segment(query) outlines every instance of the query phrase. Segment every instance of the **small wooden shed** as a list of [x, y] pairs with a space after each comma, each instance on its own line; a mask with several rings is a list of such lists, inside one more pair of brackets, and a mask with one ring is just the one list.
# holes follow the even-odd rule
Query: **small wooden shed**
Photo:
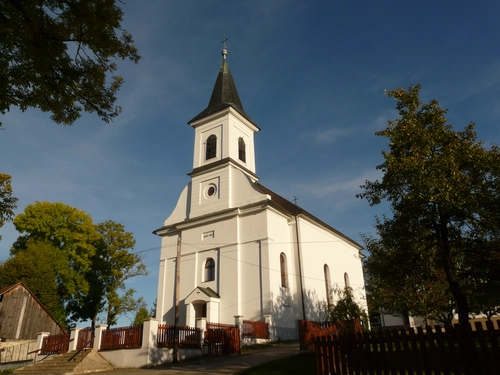
[[39, 332], [48, 332], [53, 335], [56, 334], [67, 333], [65, 329], [55, 320], [38, 299], [33, 294], [24, 283], [20, 282], [13, 285], [0, 289], [0, 338], [5, 339], [15, 339], [19, 340], [32, 339], [36, 339]]

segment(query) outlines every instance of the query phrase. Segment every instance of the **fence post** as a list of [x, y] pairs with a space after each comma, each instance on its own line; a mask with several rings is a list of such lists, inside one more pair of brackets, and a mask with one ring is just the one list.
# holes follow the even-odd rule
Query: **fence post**
[[77, 348], [79, 333], [81, 329], [82, 328], [76, 328], [76, 327], [71, 329], [69, 346], [68, 348], [68, 352], [75, 351]]
[[147, 361], [146, 366], [156, 365], [158, 363], [153, 363], [152, 358], [158, 357], [156, 352], [157, 348], [158, 325], [159, 325], [158, 319], [152, 318], [144, 320], [143, 324], [142, 343], [142, 349], [147, 349]]
[[239, 333], [240, 343], [244, 342], [243, 341], [243, 320], [244, 316], [240, 315], [236, 315], [234, 316], [235, 320], [235, 326], [239, 329]]
[[157, 347], [158, 324], [158, 320], [154, 318], [150, 318], [143, 321], [143, 327], [142, 348], [152, 349]]
[[100, 324], [96, 326], [95, 327], [95, 333], [94, 340], [94, 344], [93, 346], [94, 350], [99, 351], [101, 347], [101, 344], [103, 333], [107, 328], [108, 326], [105, 324]]
[[49, 336], [50, 334], [50, 332], [39, 332], [37, 338], [36, 349], [38, 350], [42, 349], [43, 343], [44, 338]]
[[198, 318], [196, 322], [196, 329], [197, 327], [200, 331], [200, 338], [199, 336], [200, 343], [199, 341], [200, 348], [203, 348], [204, 339], [205, 335], [207, 320], [206, 318]]

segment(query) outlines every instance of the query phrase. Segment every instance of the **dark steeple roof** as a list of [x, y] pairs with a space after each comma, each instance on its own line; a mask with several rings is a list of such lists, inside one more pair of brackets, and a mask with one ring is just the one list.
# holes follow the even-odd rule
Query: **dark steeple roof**
[[211, 97], [207, 108], [200, 113], [189, 122], [190, 123], [197, 120], [226, 108], [231, 107], [253, 124], [257, 126], [250, 117], [244, 110], [240, 99], [232, 76], [226, 59], [227, 51], [225, 48], [222, 52], [223, 58]]

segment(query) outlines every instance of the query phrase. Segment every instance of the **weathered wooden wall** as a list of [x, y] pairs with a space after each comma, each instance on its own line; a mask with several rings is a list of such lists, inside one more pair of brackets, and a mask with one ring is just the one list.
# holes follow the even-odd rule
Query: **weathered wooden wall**
[[39, 332], [48, 332], [52, 334], [59, 334], [65, 332], [63, 328], [58, 324], [35, 297], [31, 293], [24, 284], [19, 283], [11, 287], [2, 289], [0, 293], [0, 337], [7, 339], [36, 339]]

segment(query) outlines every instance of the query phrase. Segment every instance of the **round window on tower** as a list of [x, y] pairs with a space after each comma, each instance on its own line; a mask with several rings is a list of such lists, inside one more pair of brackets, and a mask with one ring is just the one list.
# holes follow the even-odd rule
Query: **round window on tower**
[[206, 198], [210, 198], [215, 196], [217, 191], [216, 185], [212, 184], [210, 184], [206, 187], [205, 192], [205, 194]]

